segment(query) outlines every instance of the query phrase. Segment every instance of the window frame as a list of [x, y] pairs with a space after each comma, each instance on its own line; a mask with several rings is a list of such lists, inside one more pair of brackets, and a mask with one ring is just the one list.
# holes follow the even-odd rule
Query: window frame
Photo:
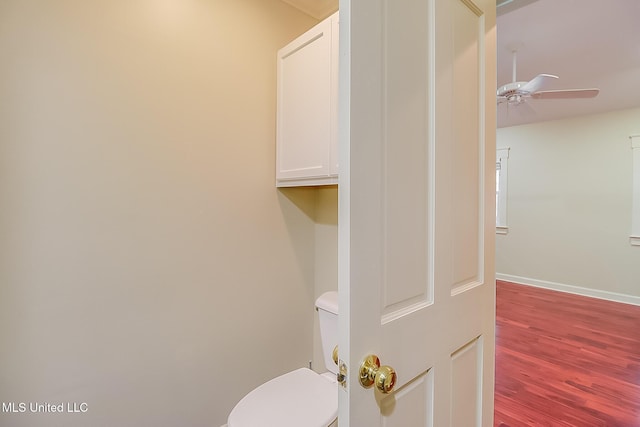
[[640, 246], [640, 134], [628, 136], [631, 142], [632, 156], [632, 174], [633, 178], [632, 187], [632, 201], [631, 224], [630, 244], [634, 246]]
[[497, 180], [496, 191], [496, 234], [507, 234], [509, 230], [507, 219], [508, 171], [508, 163], [510, 148], [506, 147], [507, 148], [498, 148], [496, 151], [496, 176]]

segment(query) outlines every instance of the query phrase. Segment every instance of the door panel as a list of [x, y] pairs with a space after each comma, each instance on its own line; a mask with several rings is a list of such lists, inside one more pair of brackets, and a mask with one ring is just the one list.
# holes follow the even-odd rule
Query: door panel
[[[491, 426], [493, 413], [494, 279], [493, 261], [495, 134], [494, 92], [495, 86], [495, 0], [345, 0], [341, 2], [339, 142], [340, 146], [339, 239], [340, 358], [347, 368], [347, 380], [340, 392], [340, 426]], [[374, 354], [397, 371], [398, 378], [393, 393], [385, 395], [359, 385], [358, 367], [366, 354]]]
[[[416, 378], [410, 383], [393, 394], [389, 395], [377, 395], [382, 419], [381, 425], [385, 427], [408, 427], [406, 426], [427, 427], [430, 425], [429, 421], [429, 413], [432, 413], [433, 395], [433, 379], [430, 372], [426, 372]], [[417, 408], [422, 412], [416, 417], [413, 408]]]
[[452, 397], [451, 426], [481, 426], [482, 381], [482, 356], [483, 358], [482, 338], [477, 338], [452, 354], [451, 359], [451, 381]]
[[[429, 225], [428, 201], [430, 180], [428, 167], [430, 146], [433, 142], [428, 139], [426, 122], [428, 111], [428, 20], [429, 16], [426, 2], [388, 0], [383, 2], [382, 33], [381, 59], [382, 63], [382, 77], [381, 146], [383, 163], [380, 177], [382, 181], [381, 200], [383, 208], [382, 226], [383, 240], [382, 244], [383, 310], [387, 321], [417, 306], [423, 306], [430, 301], [432, 293], [429, 278], [427, 229]], [[405, 20], [408, 15], [413, 19], [410, 26]], [[399, 281], [403, 286], [395, 286]]]
[[[481, 273], [483, 262], [481, 258], [480, 245], [482, 238], [482, 202], [481, 195], [483, 179], [482, 168], [482, 157], [478, 155], [483, 151], [480, 119], [481, 106], [480, 101], [480, 48], [484, 35], [481, 30], [482, 15], [478, 16], [480, 12], [472, 3], [464, 1], [456, 1], [452, 3], [453, 45], [453, 53], [452, 118], [454, 122], [452, 143], [451, 170], [452, 190], [454, 194], [462, 194], [466, 196], [453, 198], [452, 212], [455, 218], [453, 230], [454, 240], [454, 265], [453, 294], [481, 282]], [[464, 124], [455, 124], [457, 118], [462, 119]]]

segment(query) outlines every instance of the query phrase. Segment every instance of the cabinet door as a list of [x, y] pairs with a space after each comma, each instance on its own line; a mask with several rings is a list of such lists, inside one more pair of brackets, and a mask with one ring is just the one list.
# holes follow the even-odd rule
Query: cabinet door
[[331, 60], [332, 36], [331, 19], [327, 19], [278, 51], [277, 160], [276, 177], [278, 186], [318, 184], [317, 179], [327, 179], [330, 174], [330, 142], [332, 138], [332, 64]]

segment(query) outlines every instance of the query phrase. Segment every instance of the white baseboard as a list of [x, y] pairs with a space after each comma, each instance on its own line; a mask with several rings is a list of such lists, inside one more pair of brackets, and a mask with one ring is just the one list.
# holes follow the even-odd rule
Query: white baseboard
[[594, 289], [587, 288], [571, 285], [541, 280], [506, 274], [496, 273], [496, 279], [515, 283], [553, 290], [557, 291], [606, 300], [640, 306], [640, 297]]

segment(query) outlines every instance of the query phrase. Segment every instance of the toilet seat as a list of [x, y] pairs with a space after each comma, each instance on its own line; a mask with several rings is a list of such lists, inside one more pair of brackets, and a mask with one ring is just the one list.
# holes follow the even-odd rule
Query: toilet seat
[[271, 427], [275, 426], [288, 427], [327, 427], [336, 419], [338, 410], [338, 397], [337, 384], [307, 368], [301, 368], [266, 382], [249, 393], [234, 407], [228, 418], [228, 427]]

